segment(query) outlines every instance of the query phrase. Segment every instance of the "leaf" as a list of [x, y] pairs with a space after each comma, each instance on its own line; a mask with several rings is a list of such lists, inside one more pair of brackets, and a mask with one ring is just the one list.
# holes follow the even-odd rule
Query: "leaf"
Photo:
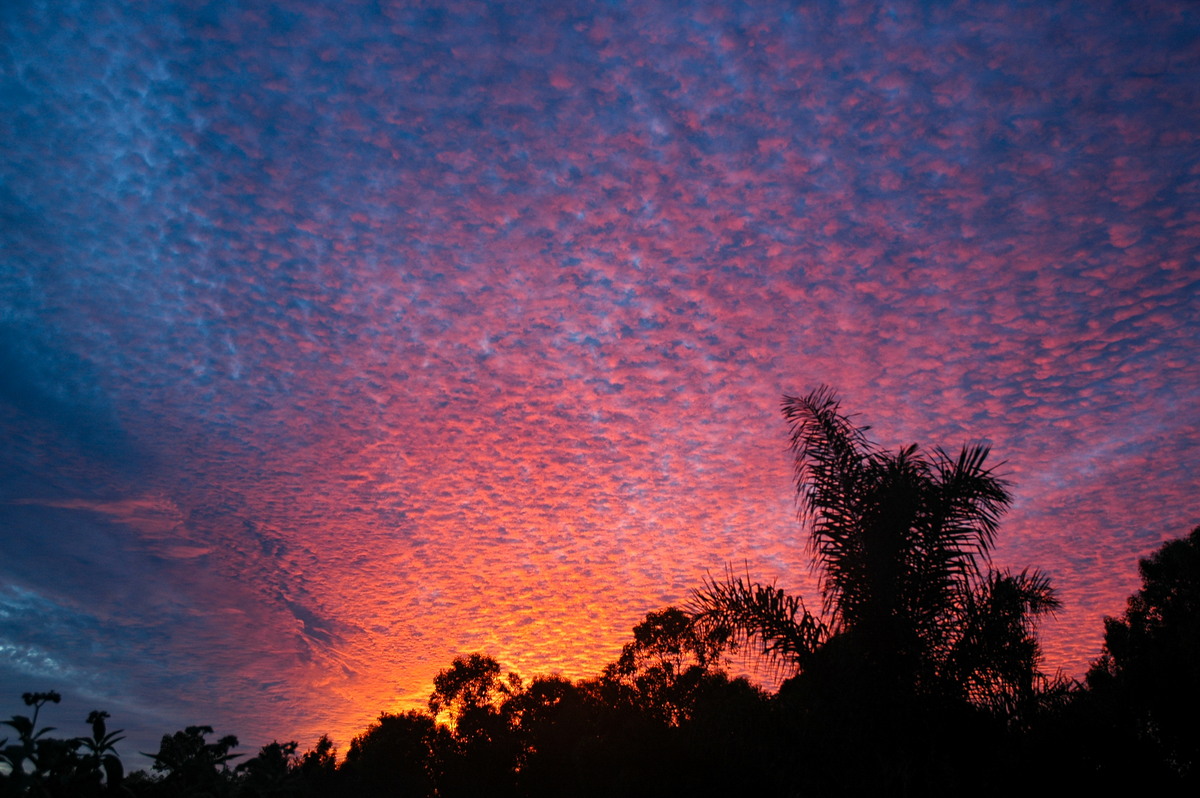
[[692, 607], [696, 625], [713, 638], [724, 637], [732, 641], [735, 646], [757, 645], [760, 654], [777, 665], [795, 665], [799, 670], [830, 635], [825, 624], [808, 612], [800, 598], [788, 595], [772, 585], [761, 585], [728, 573], [723, 583], [707, 578], [702, 589], [694, 592]]
[[109, 789], [114, 789], [123, 782], [124, 771], [122, 762], [115, 754], [110, 754], [103, 757], [101, 761], [105, 772], [106, 782]]

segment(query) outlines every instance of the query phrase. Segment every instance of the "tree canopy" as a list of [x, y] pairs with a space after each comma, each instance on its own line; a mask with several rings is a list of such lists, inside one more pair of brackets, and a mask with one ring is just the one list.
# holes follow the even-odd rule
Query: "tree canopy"
[[1134, 737], [1129, 747], [1142, 747], [1144, 754], [1159, 759], [1164, 769], [1190, 784], [1200, 784], [1200, 727], [1196, 722], [1195, 708], [1200, 705], [1200, 526], [1187, 536], [1167, 542], [1137, 564], [1143, 585], [1129, 598], [1123, 616], [1105, 618], [1104, 651], [1088, 673], [1087, 682], [1092, 691], [1105, 699], [1115, 736]]
[[954, 456], [939, 447], [927, 453], [914, 444], [889, 452], [878, 446], [842, 411], [833, 390], [822, 387], [803, 397], [785, 396], [782, 409], [789, 426], [800, 517], [809, 527], [811, 549], [820, 575], [822, 615], [814, 615], [799, 598], [731, 574], [722, 582], [710, 581], [696, 595], [697, 620], [711, 630], [727, 629], [735, 642], [756, 642], [762, 652], [801, 673], [838, 651], [841, 672], [849, 666], [872, 674], [862, 682], [894, 699], [905, 694], [962, 698], [996, 708], [1009, 707], [1039, 680], [1035, 620], [1059, 606], [1046, 576], [1029, 569], [1016, 574], [990, 568], [990, 554], [1000, 518], [1010, 501], [1006, 483], [986, 465], [989, 452], [984, 445], [967, 446]]
[[[58, 692], [25, 694], [31, 713], [0, 722], [9, 738], [0, 739], [0, 796], [209, 796], [217, 798], [336, 796], [645, 796], [669, 794], [947, 795], [1077, 790], [1137, 779], [1150, 792], [1170, 793], [1197, 786], [1200, 746], [1192, 708], [1200, 703], [1200, 527], [1139, 562], [1142, 585], [1119, 618], [1106, 618], [1104, 652], [1089, 672], [1086, 687], [1042, 676], [1036, 623], [1059, 606], [1047, 575], [1029, 568], [1015, 573], [992, 563], [993, 546], [1011, 494], [980, 444], [953, 453], [911, 445], [889, 450], [871, 441], [828, 388], [784, 400], [799, 511], [819, 576], [819, 610], [778, 588], [729, 571], [698, 589], [690, 612], [673, 606], [647, 613], [615, 660], [590, 679], [571, 680], [555, 673], [524, 679], [484, 652], [458, 656], [436, 676], [425, 709], [384, 713], [352, 741], [341, 763], [328, 736], [302, 755], [297, 742], [273, 742], [243, 760], [233, 734], [211, 740], [213, 728], [197, 725], [163, 736], [151, 772], [124, 773], [106, 711], [87, 715], [90, 735], [60, 739], [39, 725], [43, 708], [60, 701]], [[738, 650], [760, 654], [789, 676], [773, 695], [724, 670], [729, 652]], [[1032, 770], [1050, 774], [1033, 786], [1026, 777]]]

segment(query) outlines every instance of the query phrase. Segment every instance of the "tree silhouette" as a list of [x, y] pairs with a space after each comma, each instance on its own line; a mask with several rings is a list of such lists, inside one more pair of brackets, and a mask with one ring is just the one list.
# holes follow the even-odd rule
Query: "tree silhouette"
[[1129, 598], [1123, 618], [1105, 618], [1104, 653], [1088, 672], [1087, 681], [1091, 697], [1106, 716], [1112, 738], [1126, 740], [1126, 760], [1134, 756], [1144, 761], [1143, 770], [1160, 765], [1165, 781], [1180, 780], [1193, 786], [1200, 781], [1200, 728], [1196, 724], [1195, 707], [1200, 705], [1200, 526], [1186, 537], [1168, 542], [1138, 564], [1143, 586]]
[[236, 735], [227, 735], [212, 743], [205, 739], [214, 729], [208, 726], [190, 726], [171, 735], [162, 735], [158, 754], [142, 753], [153, 758], [152, 769], [164, 776], [157, 784], [159, 794], [177, 796], [213, 796], [227, 794], [232, 791], [233, 778], [227, 763], [241, 755], [229, 752], [239, 744]]
[[280, 798], [300, 795], [303, 787], [297, 741], [281, 743], [274, 741], [262, 747], [257, 755], [241, 763], [235, 770], [238, 777], [237, 793], [239, 798]]
[[362, 734], [352, 740], [344, 764], [339, 772], [351, 787], [349, 794], [365, 796], [383, 796], [402, 795], [423, 796], [437, 794], [444, 769], [443, 759], [451, 744], [449, 731], [437, 725], [428, 714], [415, 711], [399, 714], [384, 713]]
[[522, 692], [523, 686], [519, 676], [511, 672], [502, 677], [500, 664], [492, 657], [476, 653], [466, 657], [456, 657], [449, 668], [442, 671], [434, 678], [434, 690], [429, 699], [429, 709], [434, 718], [446, 718], [451, 725], [453, 744], [448, 752], [444, 778], [440, 785], [443, 795], [473, 795], [486, 794], [501, 796], [513, 792], [513, 777], [520, 754], [520, 743], [514, 731], [514, 718], [508, 707], [510, 700]]
[[[796, 733], [859, 740], [867, 748], [896, 750], [885, 765], [903, 770], [911, 766], [903, 746], [927, 745], [949, 719], [983, 708], [1007, 715], [1036, 698], [1041, 681], [1035, 621], [1059, 605], [1047, 579], [1037, 571], [990, 571], [990, 553], [1000, 517], [1011, 501], [1005, 482], [986, 466], [988, 447], [973, 444], [954, 456], [937, 447], [929, 454], [912, 445], [890, 453], [870, 441], [863, 428], [842, 413], [833, 391], [824, 386], [803, 397], [785, 396], [782, 409], [789, 426], [800, 517], [811, 529], [810, 543], [824, 604], [820, 617], [779, 589], [728, 574], [724, 581], [709, 580], [695, 595], [696, 622], [711, 632], [725, 630], [735, 645], [756, 645], [758, 652], [802, 677], [784, 690], [809, 713], [809, 730]], [[908, 771], [892, 774], [901, 781], [912, 777]]]
[[6, 738], [0, 740], [0, 796], [15, 795], [76, 796], [80, 797], [115, 793], [120, 789], [124, 776], [123, 766], [115, 748], [116, 743], [122, 740], [121, 731], [108, 732], [106, 724], [108, 712], [92, 711], [87, 717], [93, 736], [64, 739], [47, 736], [53, 727], [37, 728], [40, 711], [47, 703], [59, 703], [62, 697], [55, 691], [23, 694], [24, 704], [34, 707], [33, 718], [17, 715], [0, 723], [15, 730], [19, 736], [11, 746]]
[[756, 641], [764, 653], [800, 669], [835, 637], [873, 671], [875, 683], [906, 691], [968, 694], [989, 703], [992, 695], [1024, 689], [1035, 675], [1038, 653], [1034, 630], [1036, 618], [1059, 607], [1048, 580], [1037, 571], [985, 572], [1000, 516], [1011, 501], [1004, 482], [985, 466], [987, 446], [968, 446], [955, 457], [938, 448], [927, 456], [914, 444], [891, 454], [880, 449], [843, 413], [831, 389], [821, 388], [804, 397], [784, 397], [783, 414], [790, 424], [800, 516], [811, 525], [811, 548], [820, 573], [824, 620], [809, 612], [802, 601], [775, 588], [730, 575], [724, 582], [709, 581], [697, 595], [698, 620], [709, 629], [725, 628], [740, 642]]
[[518, 744], [515, 765], [518, 794], [529, 796], [589, 795], [606, 773], [595, 764], [597, 741], [597, 708], [588, 692], [562, 676], [540, 676], [532, 679], [527, 688], [505, 700], [505, 713], [512, 719]]
[[303, 782], [312, 795], [333, 795], [338, 778], [336, 749], [328, 735], [322, 735], [314, 748], [306, 752], [300, 757], [298, 769]]
[[660, 611], [648, 613], [644, 620], [633, 628], [634, 640], [624, 645], [617, 661], [605, 667], [600, 684], [610, 702], [625, 701], [636, 704], [645, 712], [670, 725], [677, 725], [690, 717], [697, 696], [719, 662], [722, 648], [714, 636], [705, 636], [687, 613], [676, 607], [667, 607]]
[[466, 657], [456, 657], [449, 668], [440, 672], [434, 679], [434, 690], [428, 702], [430, 712], [436, 718], [446, 715], [455, 729], [461, 734], [472, 736], [487, 736], [499, 721], [504, 698], [520, 691], [521, 681], [515, 672], [502, 677], [500, 664], [492, 657], [474, 653]]

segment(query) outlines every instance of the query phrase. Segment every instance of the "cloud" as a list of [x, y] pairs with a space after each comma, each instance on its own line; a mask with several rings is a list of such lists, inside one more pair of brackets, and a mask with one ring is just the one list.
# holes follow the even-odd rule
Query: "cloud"
[[[134, 694], [158, 699], [176, 726], [212, 721], [253, 741], [335, 732], [342, 744], [381, 710], [420, 704], [433, 674], [457, 653], [482, 648], [522, 671], [590, 675], [613, 656], [645, 612], [685, 600], [707, 572], [731, 563], [813, 598], [817, 588], [793, 505], [780, 396], [831, 383], [887, 447], [988, 441], [1016, 486], [997, 562], [1046, 568], [1066, 605], [1047, 633], [1049, 663], [1078, 675], [1099, 647], [1102, 614], [1117, 612], [1135, 581], [1135, 557], [1188, 528], [1196, 445], [1197, 230], [1195, 25], [1166, 2], [1135, 15], [1117, 4], [1028, 8], [969, 2], [947, 7], [857, 4], [642, 4], [593, 10], [346, 4], [335, 15], [315, 2], [264, 10], [214, 6], [145, 15], [126, 5], [28, 8], [5, 18], [13, 66], [0, 83], [0, 130], [8, 141], [0, 220], [13, 243], [1, 261], [0, 422], [12, 443], [0, 456], [4, 587], [49, 603], [56, 626], [9, 626], [12, 662], [54, 661], [134, 712]], [[119, 631], [123, 655], [104, 641]]]

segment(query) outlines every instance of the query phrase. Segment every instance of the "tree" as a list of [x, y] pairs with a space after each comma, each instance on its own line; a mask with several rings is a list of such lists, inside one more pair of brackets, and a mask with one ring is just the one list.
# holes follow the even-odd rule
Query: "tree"
[[501, 796], [512, 792], [515, 768], [521, 754], [520, 745], [514, 730], [514, 719], [507, 706], [512, 698], [523, 691], [522, 679], [513, 672], [501, 677], [501, 666], [494, 658], [476, 653], [466, 657], [456, 657], [449, 668], [440, 672], [434, 679], [434, 690], [429, 699], [429, 711], [435, 719], [447, 718], [452, 730], [453, 745], [447, 755], [445, 776], [440, 785], [442, 793], [448, 795], [471, 795], [486, 794]]
[[709, 581], [696, 597], [699, 620], [710, 628], [725, 627], [738, 643], [757, 642], [762, 652], [801, 671], [835, 638], [871, 671], [875, 683], [897, 691], [982, 696], [1021, 688], [1035, 676], [1038, 654], [1034, 628], [1036, 618], [1059, 607], [1047, 578], [1036, 571], [1009, 572], [984, 571], [1001, 516], [1011, 500], [1005, 482], [986, 466], [988, 447], [974, 444], [953, 457], [939, 447], [927, 456], [915, 444], [889, 454], [867, 439], [866, 430], [843, 415], [832, 390], [823, 387], [804, 397], [784, 397], [783, 414], [789, 423], [800, 515], [811, 527], [810, 545], [819, 572], [825, 620], [811, 613], [801, 600], [772, 587], [729, 576], [724, 582]]
[[713, 668], [720, 665], [721, 646], [714, 636], [703, 634], [687, 613], [676, 607], [668, 607], [660, 611], [648, 613], [644, 620], [633, 628], [634, 640], [624, 645], [617, 661], [605, 666], [602, 681], [609, 683], [610, 701], [623, 694], [626, 699], [665, 723], [677, 726], [690, 716], [698, 693], [707, 678], [713, 674]]
[[516, 777], [518, 794], [526, 796], [576, 795], [583, 796], [594, 794], [595, 785], [607, 774], [593, 763], [597, 734], [597, 708], [586, 691], [563, 676], [535, 676], [526, 689], [505, 700], [504, 711], [512, 720], [517, 741]]
[[232, 789], [232, 777], [227, 763], [241, 755], [229, 752], [239, 744], [236, 735], [227, 735], [212, 743], [205, 740], [206, 736], [213, 733], [213, 728], [208, 726], [188, 726], [183, 730], [161, 738], [159, 752], [155, 754], [142, 753], [153, 758], [152, 770], [165, 775], [158, 784], [163, 794], [186, 796], [209, 796], [227, 794]]
[[505, 699], [521, 691], [521, 678], [516, 674], [511, 672], [502, 678], [500, 664], [492, 657], [474, 653], [466, 657], [458, 656], [453, 660], [451, 667], [440, 672], [434, 679], [434, 690], [428, 702], [430, 712], [436, 720], [446, 714], [458, 737], [469, 742], [490, 740], [504, 736], [510, 721], [504, 716], [502, 709]]
[[330, 795], [334, 793], [338, 777], [336, 749], [328, 735], [322, 735], [314, 748], [306, 752], [300, 757], [298, 769], [302, 780], [312, 795]]
[[238, 791], [239, 798], [279, 798], [283, 796], [298, 796], [303, 787], [297, 741], [281, 743], [274, 741], [261, 748], [258, 754], [237, 766], [235, 772], [239, 778]]
[[341, 774], [345, 776], [355, 795], [374, 796], [408, 795], [415, 796], [436, 795], [444, 767], [442, 761], [450, 745], [450, 732], [437, 725], [432, 717], [424, 713], [411, 710], [401, 714], [384, 713], [364, 733], [352, 739]]
[[1196, 726], [1194, 708], [1200, 704], [1200, 526], [1186, 537], [1167, 542], [1149, 557], [1138, 561], [1142, 587], [1129, 598], [1123, 618], [1105, 617], [1104, 653], [1088, 672], [1087, 683], [1092, 697], [1106, 709], [1116, 737], [1128, 737], [1127, 747], [1141, 750], [1141, 756], [1158, 760], [1167, 773], [1192, 785], [1200, 780], [1200, 729]]
[[[624, 645], [618, 659], [604, 667], [602, 675], [565, 692], [559, 687], [547, 693], [557, 701], [533, 714], [521, 714], [521, 729], [531, 728], [536, 734], [530, 737], [531, 764], [543, 765], [546, 753], [557, 751], [557, 762], [567, 765], [564, 753], [570, 753], [569, 768], [560, 767], [560, 772], [572, 774], [569, 790], [561, 777], [557, 791], [544, 789], [541, 794], [612, 795], [713, 794], [725, 792], [758, 792], [761, 785], [755, 766], [765, 762], [755, 742], [768, 714], [768, 696], [743, 678], [731, 679], [722, 668], [722, 644], [695, 625], [686, 611], [671, 606], [649, 614], [633, 628], [633, 639]], [[553, 732], [547, 735], [538, 715], [555, 720]], [[529, 693], [540, 686], [536, 681]]]
[[709, 580], [693, 599], [697, 622], [711, 631], [724, 629], [735, 646], [755, 645], [759, 653], [799, 676], [787, 689], [811, 716], [807, 734], [872, 742], [868, 747], [896, 749], [887, 765], [907, 768], [903, 745], [929, 747], [927, 736], [946, 733], [948, 714], [983, 708], [1006, 714], [1035, 696], [1039, 682], [1036, 619], [1059, 606], [1047, 578], [1036, 571], [990, 571], [990, 553], [1000, 518], [1010, 501], [1006, 483], [985, 465], [989, 452], [984, 445], [966, 446], [955, 456], [938, 447], [928, 454], [914, 445], [889, 453], [866, 438], [867, 430], [842, 413], [833, 391], [824, 386], [803, 397], [785, 396], [781, 410], [789, 425], [800, 519], [809, 526], [811, 547], [824, 605], [819, 616], [780, 589], [728, 574], [724, 581]]
[[59, 703], [62, 697], [55, 691], [23, 694], [24, 704], [34, 707], [33, 718], [18, 715], [0, 723], [17, 730], [18, 740], [10, 746], [7, 739], [0, 739], [0, 795], [86, 796], [116, 793], [121, 786], [124, 775], [122, 764], [114, 745], [122, 739], [120, 730], [109, 732], [106, 726], [107, 712], [93, 711], [86, 718], [92, 729], [92, 736], [63, 739], [46, 736], [54, 727], [36, 729], [41, 707], [48, 703]]

